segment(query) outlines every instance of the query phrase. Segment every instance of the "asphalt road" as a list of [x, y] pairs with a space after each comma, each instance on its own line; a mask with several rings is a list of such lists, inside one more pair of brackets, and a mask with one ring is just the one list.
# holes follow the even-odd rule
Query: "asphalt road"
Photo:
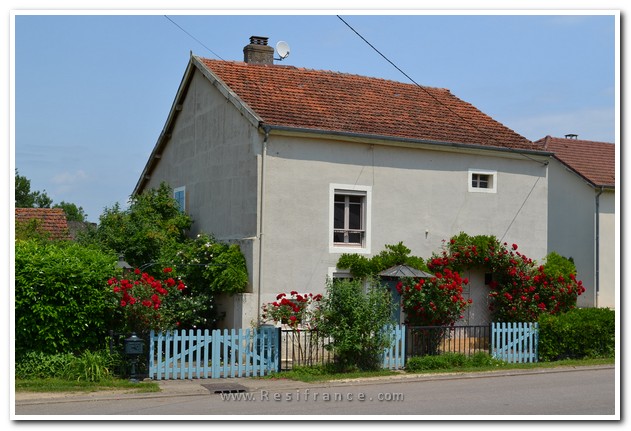
[[209, 380], [182, 382], [190, 390], [168, 391], [161, 395], [127, 395], [104, 397], [100, 399], [70, 398], [43, 400], [24, 400], [16, 402], [14, 419], [91, 419], [125, 419], [117, 416], [137, 416], [148, 420], [150, 416], [175, 416], [181, 419], [183, 414], [196, 420], [211, 419], [260, 419], [289, 416], [307, 418], [363, 417], [377, 415], [385, 419], [390, 416], [394, 419], [509, 419], [516, 417], [523, 419], [563, 418], [568, 419], [621, 419], [617, 410], [614, 366], [581, 368], [537, 370], [494, 373], [474, 373], [458, 375], [427, 376], [314, 384], [296, 382], [247, 379], [232, 380], [243, 385], [244, 392], [216, 394], [201, 386]]

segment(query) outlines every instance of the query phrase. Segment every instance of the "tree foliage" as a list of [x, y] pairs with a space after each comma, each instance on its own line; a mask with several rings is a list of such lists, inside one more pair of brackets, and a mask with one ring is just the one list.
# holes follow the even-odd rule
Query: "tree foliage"
[[123, 210], [117, 202], [113, 207], [106, 208], [101, 216], [98, 228], [90, 235], [82, 240], [86, 242], [95, 242], [104, 248], [120, 254], [124, 254], [125, 260], [133, 266], [139, 267], [152, 262], [158, 262], [162, 249], [185, 241], [187, 232], [190, 228], [193, 222], [190, 216], [180, 211], [179, 207], [173, 196], [173, 192], [169, 184], [163, 183], [158, 188], [149, 190], [142, 194], [132, 197], [128, 208]]
[[31, 191], [31, 184], [30, 180], [23, 176], [20, 176], [17, 169], [15, 171], [15, 208], [50, 208], [53, 200], [47, 195], [45, 189], [43, 192], [37, 191]]
[[75, 203], [68, 203], [63, 201], [58, 204], [54, 204], [52, 208], [59, 208], [63, 209], [66, 216], [67, 221], [74, 221], [83, 222], [87, 221], [87, 215], [84, 211], [82, 207], [78, 207]]

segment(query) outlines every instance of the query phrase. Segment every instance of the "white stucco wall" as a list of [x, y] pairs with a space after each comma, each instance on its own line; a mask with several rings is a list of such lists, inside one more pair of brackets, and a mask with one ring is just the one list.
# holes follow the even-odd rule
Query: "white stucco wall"
[[[412, 250], [412, 254], [427, 257], [440, 250], [443, 241], [462, 231], [472, 235], [491, 234], [509, 243], [517, 243], [524, 254], [539, 260], [546, 255], [547, 223], [547, 166], [525, 158], [490, 157], [486, 154], [464, 154], [460, 152], [423, 150], [408, 148], [271, 135], [269, 143], [266, 169], [264, 273], [262, 303], [272, 301], [279, 292], [292, 291], [320, 293], [324, 291], [327, 273], [336, 265], [341, 253], [331, 253], [329, 247], [329, 212], [330, 184], [357, 185], [370, 188], [372, 201], [371, 216], [371, 246], [369, 256], [383, 251], [385, 244], [395, 244], [401, 241]], [[497, 193], [473, 193], [468, 191], [468, 172], [470, 168], [497, 171]]]
[[616, 265], [618, 261], [616, 258], [616, 243], [619, 237], [616, 233], [615, 208], [615, 192], [611, 191], [605, 191], [600, 195], [599, 214], [600, 219], [599, 224], [599, 293], [597, 302], [597, 306], [616, 309], [616, 291], [620, 286], [620, 280], [615, 278], [620, 272]]
[[186, 187], [186, 207], [194, 222], [191, 233], [195, 235], [200, 232], [211, 233], [219, 240], [238, 243], [246, 258], [250, 279], [249, 294], [234, 297], [224, 296], [218, 298], [220, 310], [226, 313], [224, 324], [228, 327], [248, 326], [249, 322], [243, 322], [243, 308], [252, 307], [252, 292], [256, 283], [258, 247], [258, 183], [261, 142], [259, 133], [220, 93], [208, 80], [196, 71], [183, 101], [181, 110], [175, 121], [170, 142], [166, 146], [146, 188], [155, 188], [164, 180], [173, 187]]
[[599, 294], [597, 299], [596, 286], [596, 196], [600, 190], [595, 188], [555, 159], [550, 163], [549, 178], [549, 208], [548, 251], [555, 251], [565, 257], [572, 257], [577, 269], [577, 278], [583, 281], [586, 292], [579, 297], [577, 304], [581, 307], [615, 307], [615, 240], [615, 192], [606, 189], [599, 199], [600, 224], [599, 271]]
[[[372, 143], [289, 136], [272, 131], [269, 139], [264, 173], [262, 278], [259, 285], [259, 215], [263, 134], [255, 127], [203, 77], [195, 73], [171, 136], [146, 188], [156, 187], [165, 180], [173, 187], [186, 187], [187, 209], [195, 221], [192, 234], [202, 231], [214, 234], [218, 239], [239, 243], [248, 263], [251, 284], [247, 294], [218, 298], [225, 313], [224, 327], [247, 327], [256, 320], [261, 304], [275, 300], [277, 293], [291, 291], [324, 293], [326, 276], [334, 269], [341, 254], [330, 250], [330, 184], [361, 186], [372, 194], [369, 257], [383, 250], [385, 245], [402, 241], [415, 255], [426, 257], [440, 250], [443, 241], [462, 231], [472, 235], [485, 234], [494, 235], [506, 242], [519, 244], [521, 252], [535, 259], [542, 259], [547, 252], [548, 220], [548, 187], [547, 166], [528, 157], [501, 152], [399, 147], [377, 141]], [[496, 193], [473, 193], [468, 188], [470, 169], [496, 172]]]

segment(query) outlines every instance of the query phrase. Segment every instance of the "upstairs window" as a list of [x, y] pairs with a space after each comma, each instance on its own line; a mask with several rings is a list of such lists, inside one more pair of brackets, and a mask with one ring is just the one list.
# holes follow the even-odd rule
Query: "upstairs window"
[[469, 192], [475, 192], [496, 193], [497, 187], [497, 171], [475, 170], [471, 169], [468, 173], [468, 188]]
[[332, 185], [331, 190], [330, 227], [330, 246], [331, 252], [337, 253], [352, 252], [360, 252], [368, 253], [370, 234], [369, 236], [370, 216], [370, 187], [360, 186], [350, 186]]

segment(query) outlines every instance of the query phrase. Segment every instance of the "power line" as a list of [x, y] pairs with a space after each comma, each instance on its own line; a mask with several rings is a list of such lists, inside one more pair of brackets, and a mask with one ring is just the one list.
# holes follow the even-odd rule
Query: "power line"
[[214, 55], [221, 60], [225, 61], [222, 57], [209, 48], [203, 43], [179, 25], [166, 15], [163, 16], [167, 19], [181, 30], [186, 34], [197, 42], [205, 48]]
[[[424, 87], [419, 84], [387, 57], [382, 53], [340, 16], [336, 15], [341, 21], [376, 52], [418, 87], [426, 93], [439, 104], [441, 105], [464, 122], [477, 131], [483, 136], [490, 140], [491, 140], [488, 135], [473, 124], [443, 103]], [[536, 162], [543, 163], [519, 151], [517, 152], [524, 157]]]
[[421, 88], [424, 88], [415, 81], [394, 63], [390, 60], [374, 46], [359, 33], [342, 18], [338, 15], [336, 16], [366, 43], [394, 67], [416, 85]]
[[[489, 139], [486, 133], [483, 132], [474, 125], [454, 111], [448, 106], [444, 104], [432, 94], [424, 87], [419, 84], [393, 62], [389, 59], [375, 47], [341, 17], [338, 15], [336, 16], [350, 29], [382, 57], [418, 87], [424, 91], [437, 102], [470, 126], [476, 130], [483, 136]], [[520, 207], [502, 236], [502, 240], [504, 238], [520, 213], [537, 185], [541, 177], [537, 177], [536, 181], [523, 201]], [[517, 151], [517, 153], [530, 160], [541, 163], [545, 166], [548, 165], [548, 162], [541, 162], [531, 157], [527, 154]], [[373, 180], [373, 186], [374, 184], [374, 178]]]

